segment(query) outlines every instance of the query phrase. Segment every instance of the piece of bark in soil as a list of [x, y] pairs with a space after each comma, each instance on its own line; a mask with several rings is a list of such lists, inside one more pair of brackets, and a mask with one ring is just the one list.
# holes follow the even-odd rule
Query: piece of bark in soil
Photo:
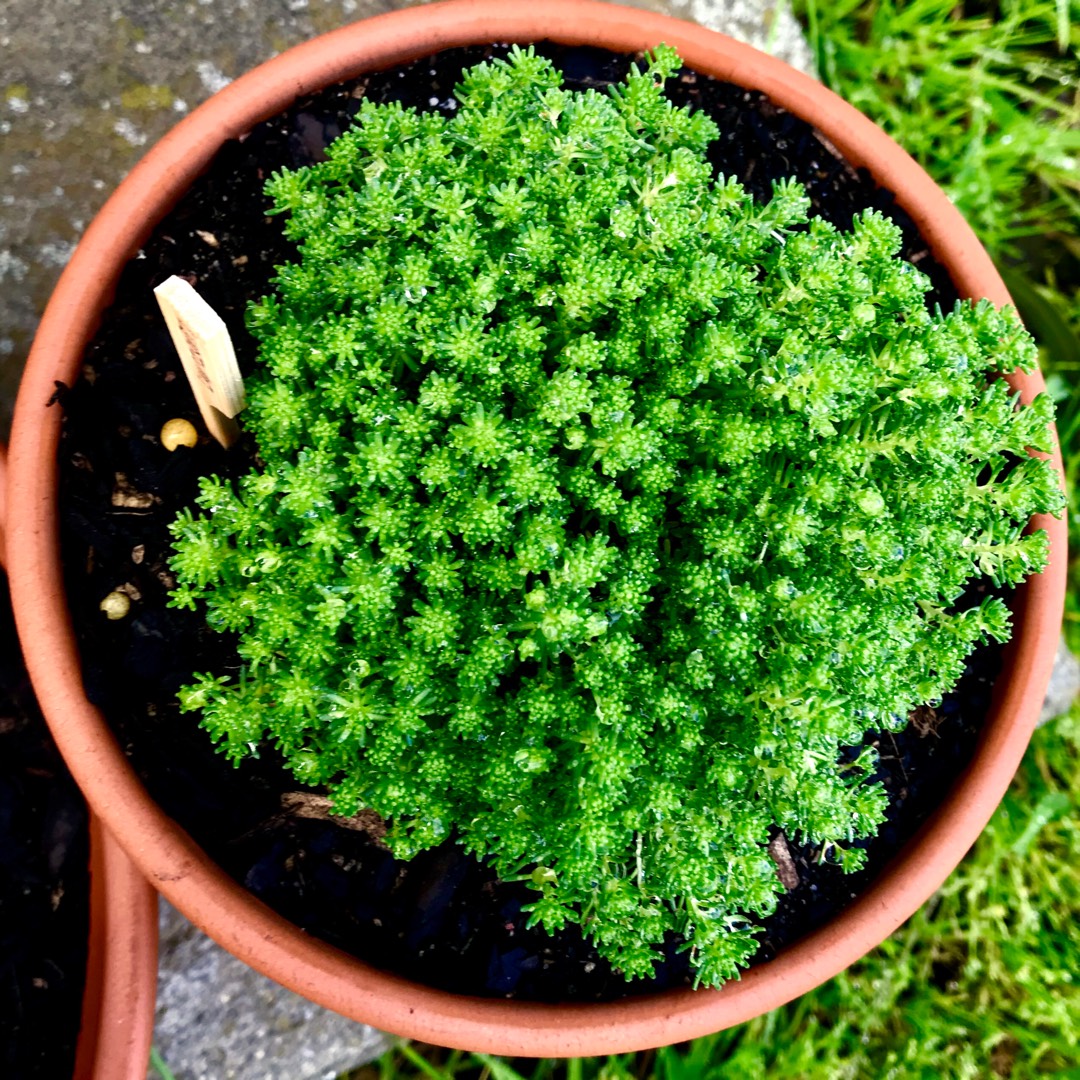
[[347, 829], [363, 833], [377, 846], [385, 850], [390, 850], [384, 841], [387, 832], [386, 821], [372, 809], [364, 809], [351, 816], [346, 817], [334, 814], [332, 800], [327, 796], [308, 792], [294, 791], [281, 794], [281, 804], [284, 815], [326, 821]]
[[161, 501], [158, 497], [150, 493], [139, 491], [130, 482], [124, 473], [116, 473], [111, 498], [112, 507], [139, 510], [148, 510]]
[[776, 867], [778, 877], [785, 890], [790, 892], [798, 887], [800, 883], [800, 879], [796, 865], [789, 848], [785, 834], [781, 831], [769, 842], [768, 851]]

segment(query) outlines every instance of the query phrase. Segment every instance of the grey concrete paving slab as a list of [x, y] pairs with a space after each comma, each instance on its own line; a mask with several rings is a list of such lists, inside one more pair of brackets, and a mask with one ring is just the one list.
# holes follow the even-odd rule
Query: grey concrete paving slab
[[[87, 223], [124, 174], [175, 122], [228, 81], [285, 48], [348, 22], [408, 5], [397, 0], [0, 0], [0, 433], [6, 432], [17, 382], [38, 319], [56, 279]], [[809, 50], [785, 0], [628, 0], [636, 6], [667, 12], [734, 34], [807, 70], [811, 62]]]
[[[215, 945], [163, 899], [160, 922], [161, 954], [155, 1040], [159, 1053], [179, 1080], [329, 1080], [382, 1054], [392, 1044], [392, 1037], [369, 1026], [349, 1021], [276, 985]], [[156, 1071], [151, 1069], [148, 1080], [161, 1080]]]

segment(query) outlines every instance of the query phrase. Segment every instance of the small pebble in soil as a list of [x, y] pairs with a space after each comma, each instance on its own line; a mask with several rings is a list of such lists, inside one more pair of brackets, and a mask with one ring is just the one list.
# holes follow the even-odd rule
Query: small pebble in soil
[[163, 426], [160, 435], [160, 442], [166, 450], [173, 451], [182, 446], [191, 448], [197, 444], [198, 436], [196, 429], [188, 420], [181, 418], [169, 419]]
[[110, 593], [101, 601], [99, 607], [109, 620], [114, 621], [125, 618], [130, 611], [131, 601], [125, 593], [117, 590]]

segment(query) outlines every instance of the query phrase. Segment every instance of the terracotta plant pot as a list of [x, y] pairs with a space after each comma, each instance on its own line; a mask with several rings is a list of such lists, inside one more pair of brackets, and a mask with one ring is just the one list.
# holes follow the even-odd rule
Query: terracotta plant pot
[[[145, 1080], [153, 1036], [158, 964], [158, 913], [157, 894], [92, 812], [90, 816], [90, 901], [87, 963], [73, 1080]], [[5, 562], [5, 535], [6, 450], [0, 444], [0, 566]]]
[[91, 815], [91, 861], [90, 938], [80, 1031], [73, 1080], [145, 1080], [153, 1037], [158, 967], [158, 911], [157, 894], [95, 815]]
[[[989, 258], [947, 198], [903, 150], [840, 98], [775, 59], [690, 23], [607, 4], [564, 1], [458, 0], [388, 14], [345, 28], [289, 51], [234, 82], [187, 118], [136, 167], [94, 221], [58, 285], [41, 326], [19, 394], [12, 445], [10, 559], [16, 614], [33, 680], [60, 747], [95, 810], [150, 880], [187, 916], [236, 956], [308, 998], [376, 1027], [441, 1045], [527, 1056], [592, 1055], [673, 1043], [732, 1025], [779, 1006], [841, 971], [889, 935], [934, 892], [973, 843], [1004, 793], [1027, 744], [1048, 682], [1061, 620], [1065, 574], [1065, 523], [1054, 519], [1036, 521], [1052, 538], [1050, 569], [1018, 590], [1014, 607], [1016, 628], [983, 735], [972, 760], [936, 813], [867, 892], [832, 922], [718, 991], [672, 991], [610, 1003], [564, 1006], [462, 997], [431, 989], [382, 972], [312, 938], [264, 906], [224, 873], [147, 795], [102, 717], [83, 694], [78, 652], [66, 607], [59, 558], [56, 481], [60, 409], [47, 407], [57, 380], [70, 385], [121, 268], [223, 143], [322, 86], [459, 45], [544, 40], [632, 53], [665, 42], [678, 49], [689, 68], [768, 93], [772, 100], [815, 126], [854, 166], [863, 166], [895, 194], [963, 295], [1007, 303], [1010, 299]], [[1044, 387], [1039, 374], [1015, 380], [1027, 401]]]

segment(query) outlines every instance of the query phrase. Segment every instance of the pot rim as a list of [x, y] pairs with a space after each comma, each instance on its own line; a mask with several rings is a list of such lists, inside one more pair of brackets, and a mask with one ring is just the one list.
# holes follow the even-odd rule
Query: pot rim
[[[372, 967], [304, 933], [235, 883], [151, 800], [99, 712], [83, 694], [77, 645], [65, 601], [59, 553], [56, 488], [60, 410], [48, 407], [57, 382], [72, 383], [119, 270], [221, 145], [320, 86], [464, 44], [550, 40], [632, 53], [664, 41], [678, 49], [688, 67], [767, 93], [775, 102], [813, 124], [855, 167], [866, 166], [910, 216], [963, 295], [1009, 304], [1008, 294], [991, 261], [949, 199], [899, 146], [840, 97], [776, 59], [690, 22], [593, 0], [450, 0], [365, 19], [295, 47], [237, 79], [182, 121], [144, 157], [95, 217], [55, 289], [36, 337], [18, 395], [11, 442], [9, 558], [17, 624], [32, 680], [59, 747], [92, 806], [150, 881], [184, 914], [233, 954], [285, 986], [337, 1012], [397, 1034], [445, 1046], [517, 1056], [585, 1056], [644, 1049], [715, 1032], [778, 1007], [838, 973], [886, 938], [939, 887], [980, 833], [1005, 791], [1030, 738], [1050, 675], [1065, 598], [1066, 521], [1042, 515], [1032, 523], [1050, 533], [1051, 565], [1018, 590], [1013, 619], [1019, 625], [1002, 664], [1014, 677], [997, 680], [990, 715], [971, 763], [931, 818], [864, 894], [834, 920], [718, 990], [677, 989], [616, 1002], [565, 1005], [473, 998], [435, 990]], [[1045, 386], [1038, 372], [1009, 378], [1027, 402]]]

